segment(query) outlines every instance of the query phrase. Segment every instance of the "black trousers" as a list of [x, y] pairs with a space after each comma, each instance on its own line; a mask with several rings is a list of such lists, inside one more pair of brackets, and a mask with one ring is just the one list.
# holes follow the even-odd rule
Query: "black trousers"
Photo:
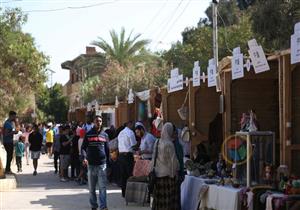
[[10, 172], [11, 170], [11, 163], [13, 156], [13, 150], [14, 148], [13, 143], [4, 143], [4, 146], [7, 154], [6, 165], [5, 172]]
[[22, 168], [22, 157], [20, 156], [16, 156], [16, 164], [19, 172]]
[[117, 161], [111, 161], [111, 173], [109, 177], [108, 176], [109, 181], [118, 185], [119, 186], [121, 186], [120, 181], [120, 169], [119, 160], [115, 160]]
[[60, 171], [60, 166], [58, 169], [58, 160], [60, 155], [59, 152], [55, 151], [54, 154], [54, 165], [55, 171]]
[[71, 176], [72, 178], [77, 177], [78, 177], [78, 176], [80, 172], [80, 164], [79, 155], [71, 155]]
[[134, 165], [134, 160], [133, 153], [121, 153], [119, 154], [119, 158], [120, 174], [120, 181], [122, 192], [122, 196], [125, 197], [126, 186], [128, 178], [133, 175], [132, 174]]

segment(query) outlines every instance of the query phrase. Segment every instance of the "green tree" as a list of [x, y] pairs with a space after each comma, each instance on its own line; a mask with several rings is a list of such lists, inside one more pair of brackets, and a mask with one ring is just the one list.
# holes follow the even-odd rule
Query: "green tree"
[[[182, 33], [183, 41], [172, 45], [171, 49], [163, 53], [163, 58], [167, 61], [170, 66], [178, 67], [185, 76], [191, 77], [192, 73], [193, 65], [194, 61], [200, 61], [202, 71], [206, 71], [208, 60], [213, 57], [212, 34], [212, 28], [209, 26], [203, 26], [195, 28], [186, 28]], [[228, 27], [219, 27], [218, 33], [219, 53], [219, 59], [232, 54], [231, 50], [236, 47], [240, 45], [242, 52], [247, 52], [247, 41], [255, 37], [251, 29], [251, 22], [247, 16], [242, 16], [238, 24], [234, 24]]]
[[291, 0], [287, 1], [277, 0], [257, 0], [251, 11], [252, 27], [254, 32], [263, 39], [264, 42], [262, 43], [264, 47], [267, 51], [271, 51], [289, 48], [290, 46], [290, 37], [293, 32], [294, 24], [300, 21], [300, 0]]
[[37, 100], [37, 105], [38, 109], [44, 113], [46, 120], [53, 120], [56, 122], [67, 122], [68, 106], [67, 98], [63, 96], [63, 88], [61, 84], [59, 84], [55, 83], [54, 86], [49, 88], [45, 86], [43, 88], [36, 96]]
[[108, 58], [114, 61], [116, 61], [122, 66], [126, 66], [135, 59], [139, 57], [139, 52], [145, 48], [148, 43], [149, 45], [149, 40], [138, 40], [142, 34], [138, 34], [133, 37], [132, 36], [132, 31], [127, 38], [125, 32], [125, 28], [122, 28], [120, 34], [118, 34], [115, 30], [111, 30], [110, 33], [112, 44], [111, 46], [107, 41], [100, 37], [96, 40], [91, 43], [91, 44], [96, 46], [103, 50]]
[[[236, 0], [220, 0], [218, 4], [218, 19], [219, 17], [218, 26], [220, 27], [224, 27], [224, 24], [226, 24], [226, 26], [234, 25], [239, 23], [239, 20], [242, 13], [239, 10], [236, 4]], [[200, 20], [198, 23], [198, 25], [199, 27], [207, 25], [212, 27], [213, 18], [212, 15], [212, 3], [205, 11], [207, 18], [200, 18]]]
[[115, 100], [115, 96], [118, 96], [120, 100], [124, 100], [128, 93], [128, 89], [131, 88], [135, 91], [142, 91], [151, 88], [164, 86], [167, 82], [169, 70], [167, 67], [166, 63], [159, 55], [144, 51], [142, 52], [140, 58], [138, 66], [134, 63], [128, 63], [126, 67], [122, 66], [117, 62], [109, 62], [104, 73], [99, 76], [93, 77], [85, 81], [81, 89], [81, 92], [83, 96], [85, 104], [92, 101], [92, 100], [96, 99], [102, 103], [113, 103]]
[[48, 58], [36, 48], [34, 40], [31, 35], [23, 32], [21, 27], [27, 22], [27, 16], [22, 13], [20, 9], [9, 9], [0, 14], [0, 102], [0, 119], [5, 117], [8, 111], [12, 109], [20, 113], [24, 112], [28, 108], [29, 100], [28, 95], [33, 94], [42, 86], [46, 79], [45, 73], [43, 70], [48, 62]]

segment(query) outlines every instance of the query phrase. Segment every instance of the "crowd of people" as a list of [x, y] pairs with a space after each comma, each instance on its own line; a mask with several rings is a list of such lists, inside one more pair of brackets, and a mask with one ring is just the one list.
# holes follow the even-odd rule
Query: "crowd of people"
[[[38, 163], [41, 153], [48, 155], [50, 159], [54, 159], [54, 173], [58, 174], [61, 182], [66, 182], [71, 180], [75, 180], [81, 185], [88, 184], [90, 195], [90, 205], [93, 210], [98, 209], [107, 210], [106, 193], [106, 187], [108, 182], [113, 183], [121, 188], [123, 197], [125, 197], [127, 181], [132, 175], [136, 157], [145, 160], [150, 160], [152, 167], [155, 158], [155, 170], [157, 179], [154, 187], [152, 209], [157, 210], [173, 210], [180, 209], [180, 185], [184, 178], [184, 170], [183, 159], [186, 155], [185, 146], [179, 139], [178, 130], [172, 123], [165, 123], [161, 129], [149, 132], [142, 122], [134, 122], [130, 121], [117, 129], [112, 126], [108, 129], [102, 130], [102, 120], [101, 116], [95, 116], [93, 122], [82, 123], [54, 124], [50, 122], [41, 124], [31, 124], [23, 125], [19, 123], [16, 113], [11, 111], [8, 118], [5, 122], [3, 128], [3, 142], [7, 155], [7, 159], [5, 173], [11, 173], [11, 164], [14, 148], [15, 148], [16, 161], [19, 173], [22, 173], [22, 159], [23, 155], [29, 165], [29, 155], [33, 161], [33, 174], [35, 177], [38, 173]], [[96, 188], [99, 190], [99, 205], [97, 201]]]

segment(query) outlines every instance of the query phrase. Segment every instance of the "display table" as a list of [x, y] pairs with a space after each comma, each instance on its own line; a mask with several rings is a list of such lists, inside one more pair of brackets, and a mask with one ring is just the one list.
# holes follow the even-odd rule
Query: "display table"
[[186, 174], [185, 179], [181, 186], [181, 209], [184, 210], [197, 210], [200, 202], [200, 193], [204, 186], [206, 189], [208, 186], [204, 181], [206, 180], [198, 177], [196, 177], [187, 175]]
[[241, 188], [235, 188], [228, 186], [209, 185], [204, 182], [207, 181], [211, 181], [211, 179], [205, 179], [197, 177], [191, 176], [186, 175], [184, 181], [181, 186], [181, 210], [195, 210], [208, 208], [218, 210], [240, 210], [240, 196]]
[[237, 189], [232, 187], [212, 185], [209, 185], [209, 187], [208, 191], [204, 196], [200, 203], [200, 208], [201, 210], [206, 208], [218, 210], [239, 210], [241, 205], [240, 198], [240, 193], [241, 189]]

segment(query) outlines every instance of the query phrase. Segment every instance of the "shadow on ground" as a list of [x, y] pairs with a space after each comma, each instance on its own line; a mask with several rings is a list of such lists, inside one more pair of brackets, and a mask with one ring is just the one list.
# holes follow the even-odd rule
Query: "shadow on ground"
[[[81, 210], [90, 209], [88, 201], [89, 201], [89, 195], [86, 193], [80, 193], [82, 194], [64, 195], [48, 195], [46, 199], [40, 199], [36, 201], [31, 201], [32, 206], [33, 205], [41, 205], [49, 208], [55, 210], [71, 210], [69, 206], [72, 206], [72, 210]], [[122, 200], [121, 195], [119, 192], [110, 192], [112, 193], [108, 193], [108, 206], [109, 210], [130, 210], [151, 209], [146, 207], [142, 207], [137, 204], [131, 203], [126, 206], [125, 201], [119, 201]]]
[[18, 184], [18, 188], [24, 188], [39, 187], [47, 189], [86, 189], [89, 187], [86, 185], [80, 185], [76, 182], [74, 181], [62, 182], [61, 183], [58, 175], [51, 171], [52, 172], [46, 172], [38, 173], [36, 177], [31, 174], [19, 174], [16, 176]]

